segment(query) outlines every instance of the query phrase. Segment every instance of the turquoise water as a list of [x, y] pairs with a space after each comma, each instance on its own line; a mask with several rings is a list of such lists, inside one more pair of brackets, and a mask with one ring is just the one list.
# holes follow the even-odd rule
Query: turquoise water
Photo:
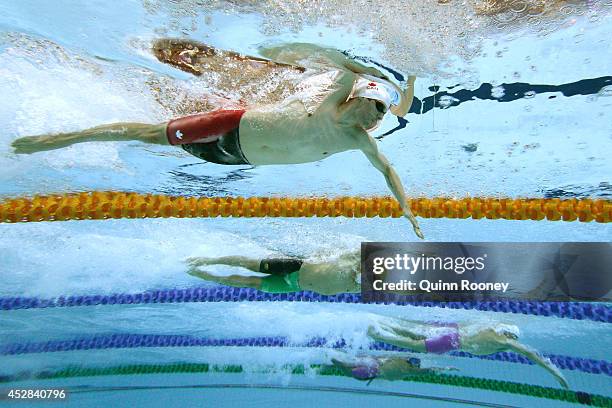
[[[598, 77], [602, 88], [568, 97], [560, 91], [519, 95], [514, 101], [441, 99], [435, 109], [405, 117], [410, 124], [379, 141], [380, 148], [393, 164], [411, 196], [581, 196], [609, 198], [612, 148], [611, 89], [602, 78], [611, 76], [609, 3], [595, 1], [571, 10], [560, 6], [543, 16], [520, 14], [512, 23], [502, 24], [502, 17], [472, 15], [469, 25], [462, 22], [468, 6], [430, 4], [428, 8], [390, 3], [380, 9], [379, 23], [368, 14], [368, 6], [329, 2], [296, 14], [300, 2], [249, 2], [244, 5], [222, 2], [44, 2], [26, 1], [0, 4], [0, 151], [0, 193], [3, 197], [41, 193], [112, 190], [192, 195], [264, 196], [387, 195], [384, 181], [359, 152], [347, 152], [316, 163], [292, 166], [228, 167], [202, 163], [178, 149], [134, 143], [88, 143], [30, 156], [14, 156], [9, 147], [11, 140], [26, 135], [73, 130], [118, 121], [162, 122], [174, 115], [157, 101], [152, 84], [175, 84], [188, 93], [212, 86], [157, 62], [147, 49], [153, 39], [165, 36], [193, 38], [223, 48], [254, 54], [259, 44], [282, 41], [307, 41], [347, 50], [404, 73], [417, 72], [416, 97], [423, 101], [437, 92], [473, 91], [484, 84], [566, 85]], [[166, 220], [122, 220], [0, 225], [0, 297], [22, 296], [48, 298], [64, 295], [132, 293], [155, 289], [186, 288], [208, 285], [186, 274], [185, 257], [245, 254], [256, 257], [284, 254], [326, 259], [355, 248], [363, 241], [409, 241], [415, 239], [406, 221], [385, 219], [170, 219]], [[326, 347], [145, 347], [0, 356], [0, 375], [59, 370], [69, 366], [94, 368], [144, 364], [202, 363], [244, 366], [244, 373], [193, 373], [105, 376], [15, 382], [1, 385], [71, 387], [70, 404], [77, 406], [178, 406], [206, 404], [218, 406], [336, 405], [346, 403], [430, 406], [487, 403], [516, 406], [560, 406], [558, 401], [467, 388], [409, 382], [374, 381], [370, 386], [348, 378], [290, 374], [286, 364], [326, 364], [334, 353]], [[75, 339], [111, 334], [180, 335], [220, 339], [284, 335], [295, 345], [315, 336], [345, 340], [352, 352], [368, 345], [365, 329], [381, 315], [416, 319], [513, 323], [521, 327], [523, 341], [545, 353], [609, 361], [612, 342], [608, 323], [475, 311], [369, 305], [241, 302], [106, 306], [0, 311], [0, 345]], [[420, 219], [422, 230], [430, 241], [611, 241], [612, 228], [609, 224], [511, 221]], [[465, 376], [557, 387], [552, 377], [536, 366], [444, 356], [423, 358], [424, 364], [454, 366]], [[572, 389], [612, 397], [610, 376], [563, 369]], [[398, 125], [389, 115], [376, 134], [383, 134]], [[222, 275], [241, 271], [217, 268]]]

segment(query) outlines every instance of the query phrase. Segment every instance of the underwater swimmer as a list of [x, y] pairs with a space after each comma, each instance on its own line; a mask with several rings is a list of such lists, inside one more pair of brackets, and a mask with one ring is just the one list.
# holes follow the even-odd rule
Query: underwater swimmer
[[[331, 262], [309, 262], [294, 258], [283, 258], [255, 259], [239, 256], [231, 256], [215, 258], [192, 258], [188, 260], [190, 267], [188, 273], [199, 278], [228, 286], [252, 288], [269, 293], [288, 293], [308, 290], [327, 295], [342, 293], [354, 293], [360, 291], [359, 275], [360, 267], [360, 254], [358, 251], [344, 254]], [[225, 265], [245, 268], [251, 271], [263, 273], [269, 275], [264, 277], [235, 275], [225, 276], [217, 276], [201, 270], [200, 266]]]
[[400, 178], [384, 155], [379, 151], [375, 140], [368, 132], [374, 129], [388, 111], [398, 116], [404, 116], [412, 105], [415, 77], [410, 77], [406, 89], [402, 90], [376, 69], [361, 64], [338, 51], [309, 44], [289, 44], [283, 46], [267, 48], [261, 51], [263, 56], [275, 62], [309, 67], [310, 77], [305, 73], [294, 94], [278, 103], [253, 107], [248, 109], [223, 109], [174, 119], [162, 124], [118, 123], [100, 126], [77, 132], [19, 138], [12, 143], [16, 153], [24, 154], [60, 148], [81, 142], [134, 140], [155, 144], [179, 146], [201, 159], [218, 164], [233, 165], [249, 164], [256, 165], [295, 164], [319, 161], [337, 153], [353, 150], [361, 150], [374, 167], [383, 174], [388, 186], [400, 204], [404, 215], [411, 222], [416, 235], [424, 237], [410, 209]]
[[445, 371], [458, 371], [453, 367], [422, 367], [420, 359], [412, 357], [408, 358], [399, 356], [385, 357], [360, 356], [351, 358], [342, 356], [342, 358], [332, 358], [331, 360], [334, 366], [342, 369], [345, 375], [364, 381], [368, 381], [368, 385], [375, 379], [381, 379], [393, 381], [405, 379], [414, 376], [425, 374], [430, 374]]
[[519, 330], [518, 326], [499, 323], [492, 327], [484, 326], [480, 324], [431, 323], [399, 319], [394, 319], [389, 321], [382, 321], [368, 328], [368, 335], [374, 340], [420, 352], [440, 354], [455, 350], [467, 352], [476, 355], [489, 355], [499, 352], [512, 351], [522, 355], [551, 373], [564, 388], [568, 388], [568, 383], [558, 368], [547, 358], [542, 356], [535, 350], [519, 342]]

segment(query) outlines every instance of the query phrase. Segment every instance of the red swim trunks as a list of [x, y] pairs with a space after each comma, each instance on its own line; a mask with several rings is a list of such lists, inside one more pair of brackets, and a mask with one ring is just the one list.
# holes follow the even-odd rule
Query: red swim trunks
[[249, 164], [241, 150], [239, 139], [239, 129], [240, 119], [246, 110], [220, 110], [211, 112], [188, 116], [172, 120], [168, 123], [166, 133], [170, 145], [179, 145], [188, 152], [204, 160], [220, 164]]

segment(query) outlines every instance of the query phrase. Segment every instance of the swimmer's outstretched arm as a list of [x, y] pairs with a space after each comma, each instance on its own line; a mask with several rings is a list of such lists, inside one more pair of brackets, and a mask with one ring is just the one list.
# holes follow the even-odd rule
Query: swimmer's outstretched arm
[[515, 340], [508, 339], [506, 343], [508, 347], [513, 351], [523, 355], [533, 362], [542, 367], [554, 376], [563, 388], [568, 389], [569, 385], [567, 381], [559, 369], [547, 358], [542, 356], [535, 350]]
[[169, 144], [166, 134], [166, 123], [156, 125], [137, 123], [114, 123], [116, 124], [103, 125], [77, 132], [44, 135], [23, 137], [13, 141], [12, 146], [17, 154], [28, 154], [41, 151], [52, 150], [62, 148], [77, 143], [97, 141], [129, 141], [131, 140], [140, 141], [151, 144], [160, 144], [165, 145]]
[[388, 186], [399, 203], [404, 215], [411, 223], [416, 234], [420, 238], [424, 238], [417, 221], [412, 213], [401, 182], [397, 174], [384, 155], [379, 152], [376, 142], [368, 133], [363, 130], [357, 130], [361, 133], [359, 136], [361, 149], [373, 166], [381, 172], [384, 176]]
[[[297, 65], [309, 68], [316, 68], [322, 66], [331, 66], [347, 70], [357, 74], [365, 74], [384, 79], [389, 80], [388, 76], [376, 68], [365, 65], [341, 52], [336, 49], [324, 47], [308, 43], [290, 43], [269, 47], [260, 47], [259, 51], [261, 55], [273, 61], [293, 65]], [[409, 76], [404, 90], [391, 81], [390, 81], [402, 95], [400, 105], [391, 107], [391, 111], [394, 115], [403, 117], [408, 113], [413, 101], [415, 76]]]
[[307, 68], [315, 68], [322, 65], [331, 66], [348, 70], [357, 74], [365, 74], [374, 76], [379, 78], [388, 79], [381, 71], [373, 67], [367, 66], [353, 59], [336, 49], [316, 45], [308, 43], [289, 43], [276, 46], [266, 47], [260, 47], [259, 52], [262, 56], [276, 62], [293, 65], [298, 65]]

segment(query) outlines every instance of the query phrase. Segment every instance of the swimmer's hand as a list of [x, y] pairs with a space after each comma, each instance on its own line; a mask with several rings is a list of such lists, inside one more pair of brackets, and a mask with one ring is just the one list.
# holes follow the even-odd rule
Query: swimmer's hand
[[416, 235], [421, 239], [425, 239], [424, 235], [421, 230], [416, 219], [412, 213], [413, 212], [407, 212], [409, 213], [404, 213], [404, 216], [409, 219], [413, 227], [413, 229]]
[[415, 233], [419, 238], [424, 239], [424, 236], [417, 221], [412, 212], [410, 208], [410, 203], [407, 199], [405, 203], [402, 207], [403, 212], [403, 216], [409, 220], [413, 227], [413, 229]]
[[557, 380], [564, 389], [569, 389], [569, 384], [566, 379], [565, 379], [563, 375], [558, 375], [560, 376], [555, 376]]
[[552, 374], [562, 387], [569, 390], [569, 384], [557, 366], [547, 357], [542, 356], [534, 349], [515, 340], [507, 340], [506, 343], [509, 349], [523, 355], [533, 362], [547, 370], [551, 374]]
[[364, 130], [356, 129], [356, 137], [360, 143], [360, 148], [365, 155], [374, 167], [381, 172], [384, 176], [388, 186], [399, 203], [401, 207], [403, 215], [409, 220], [413, 227], [415, 233], [419, 238], [424, 239], [424, 235], [421, 231], [417, 221], [412, 213], [409, 200], [407, 200], [401, 181], [399, 177], [387, 159], [378, 149], [376, 141]]
[[555, 378], [564, 389], [569, 389], [569, 385], [567, 381], [559, 369], [547, 358], [544, 359], [547, 360], [548, 366], [548, 370]]

